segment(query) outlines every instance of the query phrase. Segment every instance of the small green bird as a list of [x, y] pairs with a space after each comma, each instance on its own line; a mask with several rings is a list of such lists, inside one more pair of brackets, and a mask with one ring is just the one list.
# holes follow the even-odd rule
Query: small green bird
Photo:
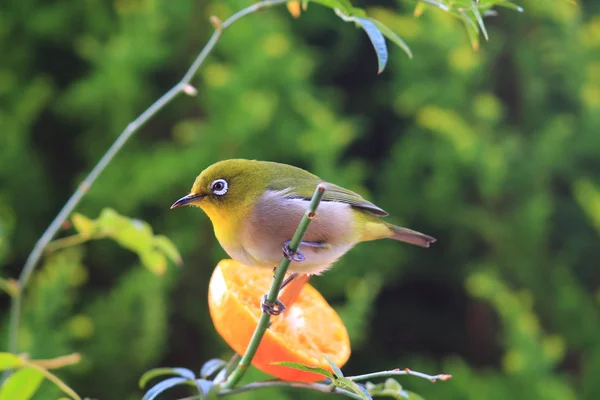
[[[388, 216], [387, 212], [353, 192], [328, 182], [300, 168], [280, 163], [239, 159], [232, 159], [218, 162], [208, 167], [197, 177], [189, 194], [176, 201], [170, 208], [191, 205], [201, 207], [211, 220], [217, 240], [230, 257], [245, 265], [275, 268], [284, 254], [291, 261], [289, 269], [293, 273], [286, 283], [298, 274], [320, 274], [330, 268], [334, 262], [360, 242], [389, 238], [425, 247], [436, 241], [433, 237], [382, 221], [380, 217]], [[326, 189], [316, 217], [311, 223], [297, 252], [292, 254], [288, 246], [318, 184], [324, 184]], [[269, 310], [276, 314], [278, 310]]]

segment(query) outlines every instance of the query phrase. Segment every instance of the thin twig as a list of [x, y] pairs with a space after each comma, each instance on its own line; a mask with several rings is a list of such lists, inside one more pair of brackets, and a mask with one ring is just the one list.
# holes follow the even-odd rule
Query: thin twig
[[[273, 380], [273, 381], [254, 382], [237, 388], [223, 390], [216, 394], [219, 397], [223, 397], [249, 391], [272, 388], [290, 388], [305, 389], [324, 393], [342, 395], [354, 399], [362, 399], [359, 395], [327, 384], [317, 383], [290, 382]], [[193, 396], [179, 400], [200, 400], [200, 396]]]
[[209, 40], [180, 81], [156, 101], [138, 117], [127, 126], [72, 195], [36, 243], [28, 257], [18, 280], [19, 290], [18, 294], [12, 298], [8, 345], [8, 351], [15, 354], [18, 350], [18, 337], [22, 300], [22, 294], [46, 247], [75, 208], [113, 158], [133, 134], [137, 132], [143, 125], [181, 93], [193, 93], [190, 89], [190, 82], [219, 39], [223, 31], [233, 23], [244, 16], [257, 11], [263, 8], [285, 3], [288, 0], [265, 0], [256, 3], [236, 13], [218, 26], [215, 26], [215, 30]]
[[403, 370], [397, 369], [387, 371], [383, 371], [355, 376], [348, 376], [347, 378], [353, 381], [367, 380], [369, 379], [386, 377], [391, 376], [406, 375], [410, 375], [415, 376], [426, 379], [432, 382], [436, 382], [437, 380], [444, 381], [450, 379], [453, 375], [446, 374], [430, 375], [423, 373], [411, 370], [407, 368]]
[[41, 372], [47, 379], [51, 381], [59, 388], [65, 393], [69, 395], [72, 399], [77, 400], [82, 400], [80, 396], [71, 388], [59, 378], [55, 375], [43, 367], [33, 363], [26, 363], [27, 367], [33, 368]]
[[[222, 386], [223, 389], [233, 389], [243, 376], [248, 368], [269, 325], [270, 321], [270, 315], [263, 311], [246, 351], [240, 362], [229, 378]], [[319, 184], [316, 189], [307, 210], [297, 228], [290, 242], [289, 247], [292, 252], [296, 252], [314, 216], [325, 191], [325, 185]], [[266, 300], [271, 303], [275, 303], [277, 299], [282, 282], [289, 267], [291, 261], [284, 256], [276, 269], [274, 278], [269, 291]]]

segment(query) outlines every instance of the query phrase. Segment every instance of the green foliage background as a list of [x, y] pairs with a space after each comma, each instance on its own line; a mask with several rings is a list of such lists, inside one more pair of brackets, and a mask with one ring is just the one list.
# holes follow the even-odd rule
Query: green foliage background
[[[208, 281], [216, 263], [226, 256], [214, 238], [209, 220], [197, 209], [168, 210], [173, 201], [188, 191], [196, 175], [211, 162], [235, 156], [291, 163], [362, 193], [392, 214], [391, 220], [439, 238], [430, 250], [384, 241], [360, 245], [313, 283], [340, 312], [348, 327], [353, 345], [353, 357], [344, 369], [350, 374], [397, 367], [454, 374], [452, 380], [435, 386], [411, 377], [400, 381], [428, 399], [600, 399], [600, 37], [600, 3], [592, 1], [521, 0], [525, 13], [502, 9], [499, 16], [486, 19], [490, 40], [473, 51], [461, 21], [429, 6], [420, 18], [413, 17], [414, 0], [355, 2], [388, 25], [412, 46], [413, 60], [391, 45], [388, 69], [378, 76], [375, 56], [364, 32], [340, 21], [331, 11], [314, 4], [296, 21], [281, 7], [244, 18], [227, 31], [195, 81], [198, 97], [180, 97], [130, 141], [90, 191], [77, 211], [95, 219], [105, 207], [151, 224], [155, 233], [167, 235], [180, 249], [185, 266], [170, 265], [162, 278], [143, 268], [136, 255], [105, 239], [50, 254], [37, 271], [26, 295], [20, 350], [42, 359], [81, 351], [83, 362], [56, 373], [82, 395], [100, 399], [138, 399], [137, 379], [144, 371], [157, 366], [182, 366], [197, 370], [210, 357], [229, 357], [231, 352], [212, 327], [206, 303]], [[252, 2], [239, 0], [203, 2], [187, 0], [41, 1], [6, 0], [0, 12], [0, 274], [16, 278], [33, 244], [79, 182], [129, 122], [178, 80], [212, 32], [208, 16], [226, 17]], [[239, 399], [322, 398], [307, 392], [274, 390], [238, 395]], [[6, 343], [9, 297], [2, 297], [2, 343]], [[59, 394], [51, 384], [45, 382], [35, 399], [55, 399]], [[261, 375], [253, 370], [248, 379]]]

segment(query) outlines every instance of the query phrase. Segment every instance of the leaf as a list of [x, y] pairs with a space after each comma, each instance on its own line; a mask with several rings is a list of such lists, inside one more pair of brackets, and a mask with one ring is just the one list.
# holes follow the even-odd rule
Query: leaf
[[390, 40], [398, 46], [403, 49], [405, 53], [410, 57], [408, 58], [413, 58], [413, 54], [408, 46], [398, 35], [394, 33], [391, 29], [381, 22], [372, 18], [368, 19], [375, 24], [378, 29], [382, 32], [384, 36]]
[[370, 394], [374, 397], [379, 396], [386, 397], [390, 397], [397, 400], [403, 400], [408, 398], [407, 392], [403, 390], [401, 384], [392, 378], [388, 378], [385, 382], [376, 385], [370, 382], [366, 382], [366, 388]]
[[365, 400], [372, 400], [372, 398], [366, 389], [359, 385], [355, 382], [347, 378], [340, 377], [333, 380], [333, 384], [338, 388], [350, 391], [358, 395]]
[[164, 274], [166, 270], [167, 262], [165, 256], [161, 253], [157, 251], [153, 250], [147, 250], [139, 253], [140, 259], [143, 265], [155, 274], [160, 276]]
[[309, 366], [299, 363], [282, 361], [284, 362], [273, 362], [269, 364], [287, 367], [307, 372], [316, 373], [324, 376], [331, 379], [335, 379], [332, 373], [320, 367]]
[[202, 399], [213, 400], [217, 400], [217, 392], [214, 383], [210, 381], [202, 379], [197, 379], [196, 384]]
[[479, 36], [477, 26], [465, 12], [461, 12], [460, 16], [464, 24], [472, 46], [475, 50], [479, 50]]
[[0, 289], [7, 293], [9, 296], [13, 297], [17, 295], [19, 291], [19, 285], [17, 281], [13, 279], [8, 279], [0, 278]]
[[196, 386], [195, 381], [184, 378], [176, 377], [178, 378], [170, 378], [158, 383], [147, 391], [142, 400], [154, 400], [158, 395], [167, 390], [175, 386], [183, 384], [191, 384]]
[[325, 354], [323, 354], [323, 355], [327, 362], [329, 364], [333, 371], [335, 376], [338, 377], [344, 377], [344, 376], [340, 368]]
[[13, 368], [23, 366], [24, 362], [21, 358], [14, 354], [10, 353], [0, 353], [0, 370], [12, 369]]
[[378, 74], [382, 73], [385, 68], [387, 62], [388, 56], [387, 48], [383, 34], [380, 31], [375, 24], [373, 24], [370, 20], [363, 18], [356, 17], [352, 19], [354, 20], [364, 29], [368, 36], [376, 52], [378, 60]]
[[227, 364], [224, 360], [218, 359], [212, 359], [206, 362], [205, 362], [200, 371], [200, 376], [203, 378], [207, 378], [211, 376], [226, 366]]
[[346, 14], [350, 14], [352, 10], [352, 5], [348, 2], [344, 0], [310, 0], [310, 2], [317, 3], [329, 8], [334, 9], [338, 9]]
[[473, 1], [471, 7], [473, 13], [486, 40], [489, 40], [488, 36], [483, 19], [476, 4]]
[[502, 0], [497, 0], [494, 5], [495, 6], [499, 6], [515, 10], [519, 12], [523, 12], [524, 10], [523, 8], [510, 1]]
[[144, 388], [149, 381], [159, 376], [170, 375], [177, 375], [184, 378], [191, 379], [195, 379], [195, 374], [191, 370], [184, 368], [171, 368], [167, 367], [165, 368], [158, 368], [152, 369], [144, 373], [141, 377], [139, 381], [139, 387]]
[[163, 235], [155, 235], [153, 241], [153, 246], [159, 250], [169, 258], [170, 260], [179, 265], [183, 265], [183, 261], [181, 255], [179, 251], [173, 242], [167, 237]]
[[27, 400], [31, 399], [44, 379], [44, 375], [38, 370], [34, 368], [24, 368], [17, 371], [8, 378], [4, 383], [0, 391], [0, 400]]
[[79, 213], [74, 213], [71, 218], [72, 223], [77, 232], [85, 236], [90, 236], [97, 230], [96, 224], [93, 220]]
[[409, 400], [425, 400], [423, 397], [413, 392], [407, 391], [402, 391], [408, 396], [404, 398], [406, 398]]

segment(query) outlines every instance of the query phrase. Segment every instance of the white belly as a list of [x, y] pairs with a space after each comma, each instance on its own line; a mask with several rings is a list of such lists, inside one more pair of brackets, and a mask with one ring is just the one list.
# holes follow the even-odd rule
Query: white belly
[[[308, 200], [284, 198], [280, 192], [268, 191], [262, 196], [247, 221], [240, 243], [240, 248], [236, 249], [226, 250], [232, 257], [247, 265], [270, 267], [276, 267], [283, 256], [282, 248], [285, 242], [291, 239], [297, 227], [309, 204]], [[324, 201], [318, 206], [316, 218], [311, 222], [303, 241], [323, 243], [327, 248], [318, 248], [306, 246], [300, 246], [300, 250], [305, 259], [300, 262], [291, 262], [289, 271], [310, 274], [318, 274], [328, 269], [340, 257], [352, 248], [356, 243], [352, 211], [351, 207], [347, 204], [338, 202]]]

